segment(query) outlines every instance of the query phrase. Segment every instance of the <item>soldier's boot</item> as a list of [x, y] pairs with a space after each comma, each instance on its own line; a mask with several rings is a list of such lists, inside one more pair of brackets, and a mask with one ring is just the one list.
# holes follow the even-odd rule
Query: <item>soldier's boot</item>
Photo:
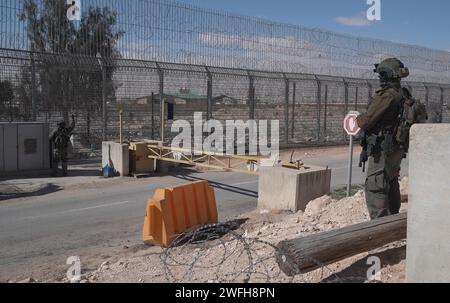
[[367, 177], [365, 195], [366, 193], [366, 202], [369, 213], [372, 220], [390, 215], [389, 200], [389, 185], [386, 181], [385, 174], [382, 172]]
[[397, 214], [400, 212], [401, 204], [401, 198], [399, 182], [399, 178], [397, 177], [392, 180], [390, 184], [389, 199], [389, 206], [391, 214]]

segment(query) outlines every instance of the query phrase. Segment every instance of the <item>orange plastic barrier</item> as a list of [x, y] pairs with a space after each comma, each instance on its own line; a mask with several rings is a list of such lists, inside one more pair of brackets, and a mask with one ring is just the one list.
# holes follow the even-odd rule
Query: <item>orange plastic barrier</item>
[[143, 241], [147, 244], [152, 244], [165, 247], [169, 246], [178, 235], [193, 227], [209, 224], [214, 224], [218, 222], [218, 216], [214, 190], [209, 185], [207, 181], [202, 181], [167, 189], [159, 189], [155, 192], [155, 196], [148, 201], [145, 220], [143, 230]]

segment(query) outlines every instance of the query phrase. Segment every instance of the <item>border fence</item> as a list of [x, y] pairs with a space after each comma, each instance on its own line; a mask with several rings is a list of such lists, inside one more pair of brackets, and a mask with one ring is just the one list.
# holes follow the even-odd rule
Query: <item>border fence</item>
[[62, 119], [68, 120], [73, 112], [77, 117], [76, 135], [81, 146], [91, 150], [105, 139], [117, 139], [119, 135], [119, 111], [124, 110], [125, 136], [128, 140], [159, 139], [161, 126], [160, 115], [160, 97], [168, 100], [166, 131], [170, 135], [171, 121], [181, 119], [192, 121], [196, 112], [204, 112], [204, 119], [211, 118], [219, 120], [280, 120], [280, 141], [282, 146], [297, 144], [329, 144], [345, 142], [346, 137], [342, 128], [342, 121], [349, 110], [364, 110], [379, 85], [373, 74], [373, 64], [386, 57], [397, 56], [411, 68], [412, 75], [404, 85], [410, 88], [414, 96], [428, 105], [431, 122], [450, 122], [450, 53], [418, 47], [375, 40], [350, 37], [333, 33], [208, 10], [173, 1], [147, 0], [91, 0], [81, 1], [83, 19], [78, 22], [68, 22], [66, 13], [70, 7], [60, 0], [0, 0], [1, 17], [0, 28], [0, 78], [1, 88], [0, 121], [47, 121], [53, 124]]

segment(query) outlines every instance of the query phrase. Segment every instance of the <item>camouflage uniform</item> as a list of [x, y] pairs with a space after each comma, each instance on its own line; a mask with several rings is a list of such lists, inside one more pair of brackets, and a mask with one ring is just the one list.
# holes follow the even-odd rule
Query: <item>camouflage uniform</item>
[[68, 147], [71, 135], [75, 127], [75, 120], [73, 115], [72, 118], [72, 123], [70, 127], [66, 127], [66, 123], [62, 122], [58, 124], [58, 129], [51, 135], [50, 141], [52, 149], [52, 176], [56, 176], [57, 174], [59, 163], [60, 161], [62, 164], [63, 176], [67, 176], [68, 166]]
[[[400, 84], [400, 77], [387, 76], [384, 74], [380, 74], [381, 84], [382, 88], [378, 91], [369, 105], [367, 112], [358, 117], [358, 123], [361, 129], [365, 131], [366, 137], [369, 160], [365, 189], [367, 206], [371, 217], [373, 219], [399, 213], [401, 205], [399, 183], [401, 163], [405, 153], [404, 148], [397, 143], [396, 136], [402, 113], [404, 98], [404, 92]], [[387, 61], [395, 66], [398, 62], [398, 69], [402, 68], [407, 71], [398, 59], [397, 61]], [[380, 69], [376, 64], [378, 73]]]

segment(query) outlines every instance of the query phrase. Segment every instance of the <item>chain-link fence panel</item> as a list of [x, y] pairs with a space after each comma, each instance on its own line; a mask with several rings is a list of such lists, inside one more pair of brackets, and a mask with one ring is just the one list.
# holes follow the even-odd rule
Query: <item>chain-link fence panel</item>
[[[53, 129], [60, 120], [70, 121], [71, 115], [75, 115], [77, 123], [75, 136], [80, 149], [86, 152], [99, 148], [103, 140], [118, 140], [120, 135], [120, 111], [123, 119], [123, 134], [126, 141], [161, 140], [161, 103], [164, 99], [164, 133], [167, 144], [178, 132], [171, 133], [172, 123], [177, 120], [185, 120], [193, 125], [195, 113], [201, 113], [202, 121], [213, 118], [218, 120], [225, 126], [227, 120], [278, 120], [280, 128], [280, 142], [282, 146], [299, 145], [318, 145], [344, 143], [348, 138], [342, 127], [344, 117], [350, 110], [365, 111], [370, 100], [378, 89], [379, 83], [373, 80], [306, 74], [283, 73], [157, 62], [120, 59], [115, 60], [99, 58], [24, 52], [20, 51], [0, 50], [1, 110], [0, 121], [41, 121], [50, 123]], [[449, 121], [449, 89], [447, 85], [433, 83], [405, 82], [404, 86], [410, 89], [414, 97], [426, 104], [430, 115], [430, 122], [435, 123]]]

